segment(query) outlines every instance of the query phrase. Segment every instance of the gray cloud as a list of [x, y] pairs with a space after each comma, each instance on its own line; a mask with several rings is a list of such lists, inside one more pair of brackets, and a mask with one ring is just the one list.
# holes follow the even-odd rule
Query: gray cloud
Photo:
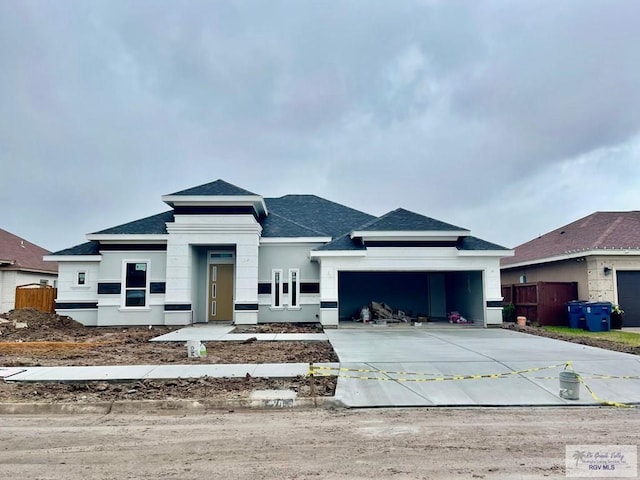
[[[160, 195], [221, 177], [269, 197], [294, 192], [314, 193], [379, 215], [399, 206], [468, 227], [492, 241], [511, 246], [593, 210], [638, 208], [629, 192], [638, 187], [638, 136], [640, 132], [640, 70], [637, 66], [639, 4], [635, 1], [495, 2], [290, 2], [63, 1], [54, 3], [0, 1], [0, 154], [2, 185], [0, 201], [7, 206], [0, 226], [48, 248], [58, 249], [83, 241], [83, 234], [164, 210]], [[609, 187], [583, 198], [580, 185], [596, 176]], [[513, 221], [524, 213], [526, 221]]]

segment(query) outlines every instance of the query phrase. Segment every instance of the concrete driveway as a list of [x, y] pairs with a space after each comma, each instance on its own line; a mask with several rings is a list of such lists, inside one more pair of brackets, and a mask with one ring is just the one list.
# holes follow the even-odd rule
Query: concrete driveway
[[[369, 329], [341, 329], [325, 331], [340, 359], [342, 369], [335, 397], [350, 407], [416, 406], [473, 406], [572, 405], [599, 404], [580, 384], [580, 400], [566, 400], [559, 397], [559, 374], [567, 361], [571, 361], [576, 372], [580, 373], [599, 399], [625, 403], [640, 403], [640, 357], [501, 329], [466, 329], [380, 328]], [[505, 374], [497, 378], [485, 377], [470, 379], [447, 380], [452, 376], [487, 376], [493, 374]], [[631, 376], [635, 379], [599, 378], [602, 376]], [[534, 368], [545, 368], [538, 371], [508, 374]], [[375, 379], [361, 379], [352, 377], [366, 377]]]

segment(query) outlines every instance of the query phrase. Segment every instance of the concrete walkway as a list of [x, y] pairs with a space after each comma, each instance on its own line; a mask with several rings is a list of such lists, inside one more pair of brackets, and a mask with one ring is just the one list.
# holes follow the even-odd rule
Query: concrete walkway
[[[0, 378], [4, 377], [6, 381], [33, 382], [51, 382], [108, 381], [132, 381], [146, 379], [160, 379], [193, 378], [208, 376], [215, 378], [226, 378], [251, 376], [264, 378], [293, 377], [307, 374], [309, 370], [309, 363], [289, 363], [287, 364], [233, 364], [157, 365], [111, 366], [34, 367], [23, 367], [6, 369], [0, 368]], [[336, 368], [338, 364], [325, 363], [320, 365]]]
[[328, 337], [323, 333], [230, 333], [236, 328], [231, 325], [202, 324], [186, 327], [154, 338], [150, 341], [159, 342], [185, 342], [190, 340], [211, 341], [243, 341], [249, 338], [255, 337], [258, 341], [327, 341]]
[[[640, 357], [501, 329], [445, 329], [439, 330], [382, 328], [369, 330], [326, 330], [327, 334], [341, 362], [342, 371], [335, 397], [349, 407], [418, 406], [462, 406], [557, 405], [598, 404], [582, 387], [579, 401], [565, 400], [559, 397], [559, 374], [565, 362], [572, 361], [574, 369], [585, 377], [585, 381], [602, 400], [640, 404]], [[555, 368], [489, 378], [450, 380], [430, 380], [444, 377], [501, 374], [551, 366]], [[600, 375], [633, 376], [637, 379], [592, 379]], [[348, 377], [368, 377], [377, 379], [371, 381]]]

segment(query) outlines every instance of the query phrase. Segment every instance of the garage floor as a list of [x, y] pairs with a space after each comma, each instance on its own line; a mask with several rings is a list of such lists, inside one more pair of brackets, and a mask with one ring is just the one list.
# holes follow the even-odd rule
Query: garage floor
[[[576, 372], [580, 373], [599, 399], [627, 403], [640, 403], [640, 357], [501, 329], [451, 328], [433, 329], [411, 328], [373, 328], [325, 330], [341, 362], [341, 372], [335, 397], [350, 407], [416, 406], [490, 406], [545, 405], [581, 405], [599, 403], [580, 385], [580, 400], [566, 400], [559, 397], [559, 374], [567, 361], [571, 361]], [[439, 380], [433, 379], [479, 375], [487, 377], [473, 379]], [[598, 378], [602, 376], [632, 376], [636, 379]], [[534, 368], [542, 370], [510, 374]], [[491, 374], [508, 374], [491, 379]], [[358, 377], [376, 378], [366, 380]]]

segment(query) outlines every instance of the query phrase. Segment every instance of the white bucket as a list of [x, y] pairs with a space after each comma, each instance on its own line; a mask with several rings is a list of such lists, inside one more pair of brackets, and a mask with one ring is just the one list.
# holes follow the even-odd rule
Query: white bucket
[[199, 358], [201, 355], [201, 351], [202, 345], [200, 341], [198, 340], [189, 340], [186, 345], [188, 358]]
[[579, 389], [580, 383], [578, 375], [574, 372], [570, 371], [563, 371], [559, 373], [560, 389], [559, 396], [564, 399], [573, 400], [579, 400]]

